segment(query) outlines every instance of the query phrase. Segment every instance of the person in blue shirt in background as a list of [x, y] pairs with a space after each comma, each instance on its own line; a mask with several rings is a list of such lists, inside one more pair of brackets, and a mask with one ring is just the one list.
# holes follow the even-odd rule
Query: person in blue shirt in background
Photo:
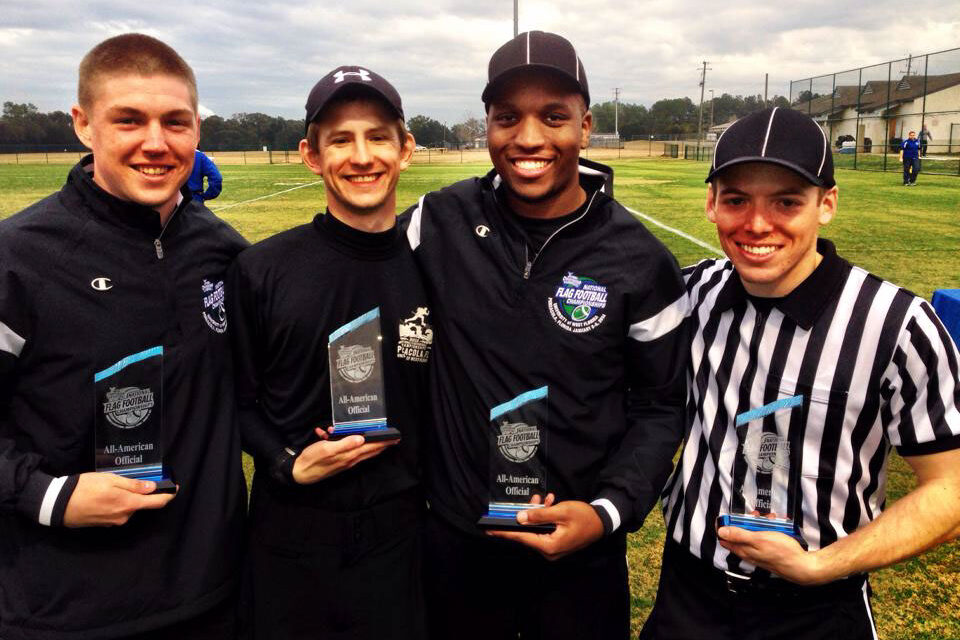
[[[193, 169], [187, 183], [190, 191], [195, 199], [201, 202], [214, 199], [220, 195], [222, 188], [222, 177], [214, 162], [198, 149], [195, 153]], [[207, 178], [207, 188], [204, 192], [204, 178]]]
[[903, 164], [903, 182], [904, 186], [908, 186], [915, 185], [917, 176], [921, 170], [920, 163], [920, 144], [915, 131], [910, 131], [908, 135], [908, 139], [903, 141], [899, 155], [899, 159]]

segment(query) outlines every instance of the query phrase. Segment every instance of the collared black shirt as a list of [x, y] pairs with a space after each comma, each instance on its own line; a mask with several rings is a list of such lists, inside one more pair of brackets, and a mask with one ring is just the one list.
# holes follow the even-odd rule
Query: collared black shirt
[[[715, 522], [718, 515], [729, 513], [738, 493], [751, 500], [769, 479], [737, 483], [733, 477], [761, 477], [761, 473], [748, 473], [750, 455], [737, 436], [736, 417], [778, 401], [802, 397], [800, 418], [763, 421], [763, 431], [793, 444], [787, 508], [777, 515], [792, 515], [811, 549], [822, 548], [875, 519], [885, 506], [886, 461], [891, 445], [905, 455], [921, 455], [960, 447], [960, 424], [957, 350], [926, 301], [841, 259], [830, 241], [820, 239], [817, 248], [823, 258], [815, 271], [787, 296], [758, 307], [747, 294], [730, 260], [706, 260], [683, 271], [690, 302], [692, 339], [687, 412], [688, 433], [681, 460], [665, 490], [663, 500], [668, 535], [697, 556], [712, 561], [717, 568], [749, 572], [754, 568], [716, 544]], [[768, 458], [774, 468], [788, 461]]]

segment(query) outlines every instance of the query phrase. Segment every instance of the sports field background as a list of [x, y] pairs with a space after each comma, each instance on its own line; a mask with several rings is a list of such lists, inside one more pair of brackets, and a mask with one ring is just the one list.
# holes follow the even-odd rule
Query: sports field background
[[[920, 174], [917, 187], [902, 188], [899, 174], [839, 171], [840, 203], [838, 216], [821, 234], [835, 241], [841, 256], [928, 299], [936, 288], [960, 288], [960, 178]], [[880, 639], [960, 640], [960, 543], [954, 542], [912, 561], [874, 573], [871, 580]], [[223, 165], [224, 189], [220, 198], [208, 204], [252, 242], [284, 229], [309, 221], [323, 207], [324, 191], [319, 179], [299, 164], [272, 165]], [[709, 246], [718, 247], [713, 227], [703, 216], [707, 164], [681, 160], [635, 159], [607, 161], [615, 170], [615, 195], [623, 204]], [[655, 597], [664, 525], [657, 510], [630, 540], [631, 589], [635, 632], [646, 617]], [[20, 165], [0, 163], [0, 218], [4, 218], [60, 188], [70, 165]], [[397, 199], [400, 211], [415, 202], [420, 194], [489, 170], [489, 163], [415, 164], [401, 177]], [[685, 265], [715, 255], [708, 249], [646, 220], [649, 227]], [[888, 487], [888, 499], [895, 500], [914, 487], [912, 473], [900, 458], [893, 456]]]

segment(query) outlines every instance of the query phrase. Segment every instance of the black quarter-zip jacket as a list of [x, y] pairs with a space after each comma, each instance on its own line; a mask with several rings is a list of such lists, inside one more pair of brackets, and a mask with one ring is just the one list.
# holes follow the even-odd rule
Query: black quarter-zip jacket
[[468, 532], [476, 532], [475, 522], [486, 511], [491, 450], [488, 423], [491, 408], [545, 384], [549, 389], [548, 444], [545, 457], [549, 489], [561, 500], [575, 499], [594, 503], [607, 531], [637, 529], [658, 498], [683, 432], [686, 295], [675, 259], [637, 219], [600, 189], [612, 174], [608, 167], [581, 160], [581, 179], [589, 203], [582, 214], [553, 232], [534, 255], [520, 226], [498, 198], [499, 177], [493, 174], [464, 181], [425, 196], [408, 213], [407, 236], [426, 279], [437, 337], [431, 364], [431, 398], [434, 427], [427, 435], [425, 465], [430, 506], [451, 523]]
[[[0, 223], [0, 638], [65, 640], [119, 637], [161, 627], [196, 616], [219, 603], [234, 590], [240, 559], [245, 492], [234, 406], [227, 322], [221, 297], [226, 267], [246, 243], [239, 234], [186, 194], [164, 229], [155, 210], [113, 198], [92, 182], [92, 155], [73, 168], [63, 189]], [[163, 456], [181, 490], [164, 509], [137, 512], [123, 527], [63, 528], [63, 513], [79, 473], [94, 471], [94, 374], [128, 355], [163, 345]]]

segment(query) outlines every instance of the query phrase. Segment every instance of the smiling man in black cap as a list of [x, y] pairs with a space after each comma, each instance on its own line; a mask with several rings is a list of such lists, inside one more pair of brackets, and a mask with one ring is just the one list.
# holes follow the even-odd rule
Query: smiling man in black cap
[[[234, 302], [237, 391], [244, 448], [255, 456], [256, 468], [251, 500], [247, 611], [255, 638], [419, 639], [423, 637], [418, 537], [423, 501], [419, 488], [418, 431], [425, 408], [427, 362], [432, 339], [425, 293], [409, 249], [396, 224], [395, 193], [398, 176], [408, 166], [416, 143], [405, 129], [400, 96], [386, 80], [365, 67], [335, 68], [315, 85], [306, 102], [306, 137], [299, 145], [304, 164], [325, 182], [327, 211], [308, 223], [264, 240], [241, 254], [230, 272], [229, 285]], [[363, 434], [330, 439], [332, 375], [328, 363], [328, 337], [355, 321], [379, 316], [382, 342], [349, 343], [345, 348], [367, 354], [366, 368], [344, 364], [356, 383], [374, 375], [373, 363], [382, 362], [383, 387], [374, 395], [386, 395], [386, 423], [400, 432], [402, 440], [371, 442]], [[345, 385], [339, 395], [362, 396], [350, 409], [371, 411], [365, 391]]]
[[[875, 639], [867, 572], [913, 556], [960, 533], [960, 423], [957, 350], [927, 302], [843, 260], [818, 231], [836, 215], [838, 193], [828, 141], [819, 126], [804, 113], [774, 107], [737, 120], [718, 140], [705, 208], [728, 259], [704, 261], [683, 271], [690, 296], [692, 341], [687, 436], [681, 460], [663, 496], [667, 538], [657, 602], [640, 638]], [[895, 447], [915, 472], [920, 486], [885, 510], [885, 488], [890, 447]]]
[[[657, 499], [682, 436], [685, 297], [678, 267], [669, 252], [610, 195], [610, 168], [578, 159], [592, 128], [586, 72], [571, 43], [556, 34], [533, 31], [509, 41], [493, 54], [483, 98], [487, 111], [487, 139], [494, 171], [425, 196], [412, 211], [407, 236], [425, 276], [437, 323], [437, 348], [432, 361], [431, 396], [434, 423], [424, 459], [431, 510], [427, 525], [425, 581], [431, 637], [468, 639], [563, 638], [621, 639], [629, 636], [629, 594], [625, 556], [626, 532], [638, 528]], [[486, 535], [477, 526], [493, 498], [491, 471], [507, 459], [542, 465], [549, 506], [519, 512], [514, 524], [555, 526], [554, 532], [498, 531]], [[533, 389], [548, 407], [546, 421], [508, 424], [496, 439], [490, 424], [492, 410]], [[505, 473], [506, 495], [525, 495], [534, 475]], [[509, 429], [523, 429], [524, 446], [511, 447]]]

